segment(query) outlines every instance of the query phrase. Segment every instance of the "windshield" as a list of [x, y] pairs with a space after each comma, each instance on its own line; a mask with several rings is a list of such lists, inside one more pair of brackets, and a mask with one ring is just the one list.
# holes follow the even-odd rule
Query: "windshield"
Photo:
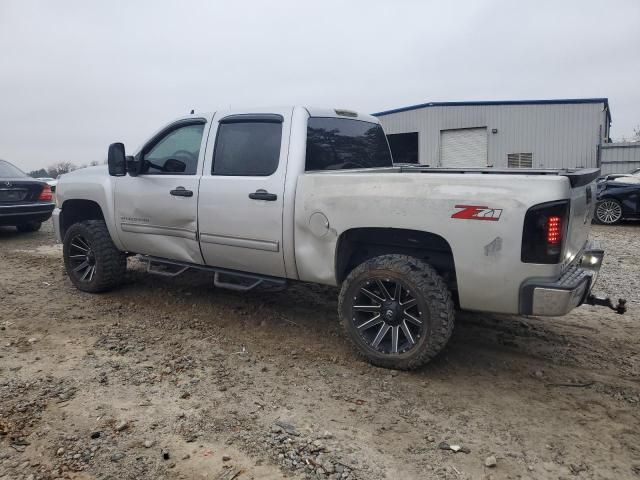
[[6, 161], [0, 159], [0, 178], [18, 178], [27, 177], [27, 175], [19, 169], [13, 165]]
[[382, 127], [378, 124], [358, 120], [329, 117], [312, 117], [308, 119], [306, 161], [306, 171], [392, 167], [392, 160], [388, 144]]

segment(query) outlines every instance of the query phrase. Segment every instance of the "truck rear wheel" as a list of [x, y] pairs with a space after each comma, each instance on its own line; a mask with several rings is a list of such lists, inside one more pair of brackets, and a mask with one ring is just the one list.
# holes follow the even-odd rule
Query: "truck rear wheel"
[[126, 256], [123, 252], [119, 251], [112, 241], [105, 222], [101, 220], [88, 220], [72, 225], [66, 232], [63, 243], [63, 256], [67, 273], [72, 283], [80, 290], [93, 293], [103, 292], [112, 289], [121, 281], [126, 271]]
[[451, 336], [454, 325], [454, 307], [449, 290], [442, 279], [430, 265], [423, 261], [410, 256], [393, 254], [372, 258], [352, 270], [343, 283], [339, 299], [339, 312], [342, 325], [359, 352], [371, 363], [380, 367], [407, 370], [417, 368], [426, 363], [442, 351]]

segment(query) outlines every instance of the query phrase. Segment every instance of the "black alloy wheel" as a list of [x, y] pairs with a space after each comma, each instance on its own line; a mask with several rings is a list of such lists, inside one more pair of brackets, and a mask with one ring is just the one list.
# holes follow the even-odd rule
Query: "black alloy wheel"
[[407, 370], [417, 368], [426, 363], [442, 351], [451, 336], [454, 325], [454, 307], [450, 291], [443, 279], [428, 263], [415, 257], [399, 254], [388, 254], [369, 259], [354, 268], [343, 281], [339, 299], [339, 312], [342, 326], [360, 354], [373, 364], [381, 367]]
[[70, 225], [65, 234], [63, 244], [63, 255], [67, 273], [72, 283], [80, 290], [94, 293], [106, 291], [113, 288], [121, 282], [126, 272], [127, 261], [126, 254], [118, 250], [112, 240], [105, 222], [101, 220], [88, 220]]
[[70, 239], [69, 246], [69, 260], [71, 267], [71, 273], [77, 278], [79, 282], [86, 282], [90, 283], [93, 279], [96, 271], [96, 256], [89, 242], [84, 236], [77, 234]]
[[402, 280], [387, 278], [376, 278], [363, 281], [359, 287], [352, 306], [352, 322], [366, 344], [372, 349], [382, 353], [403, 353], [407, 352], [416, 346], [417, 342], [424, 333], [425, 323], [423, 317], [423, 313], [409, 287]]

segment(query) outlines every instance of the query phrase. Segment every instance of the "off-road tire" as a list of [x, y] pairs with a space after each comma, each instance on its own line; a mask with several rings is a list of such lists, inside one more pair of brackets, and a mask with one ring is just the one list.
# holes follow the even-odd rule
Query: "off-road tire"
[[40, 230], [41, 226], [41, 222], [26, 222], [28, 223], [21, 224], [16, 226], [17, 231], [22, 233], [33, 232]]
[[[87, 220], [73, 225], [67, 229], [63, 243], [63, 256], [67, 273], [72, 283], [80, 290], [92, 293], [104, 292], [113, 289], [122, 281], [126, 272], [127, 264], [127, 259], [125, 254], [117, 249], [111, 238], [105, 222], [101, 220]], [[90, 280], [81, 280], [80, 275], [74, 272], [74, 266], [70, 254], [72, 241], [79, 236], [84, 239], [90, 246], [95, 258], [95, 271]]]
[[[360, 354], [371, 363], [379, 367], [403, 370], [415, 369], [427, 363], [443, 350], [452, 334], [455, 320], [454, 307], [451, 294], [444, 281], [430, 265], [419, 259], [406, 255], [390, 254], [373, 258], [361, 264], [351, 271], [342, 285], [339, 297], [339, 314], [342, 327]], [[376, 351], [361, 336], [354, 321], [352, 306], [359, 288], [368, 280], [374, 281], [383, 278], [400, 280], [408, 286], [423, 310], [425, 333], [408, 352], [400, 353], [388, 353]]]

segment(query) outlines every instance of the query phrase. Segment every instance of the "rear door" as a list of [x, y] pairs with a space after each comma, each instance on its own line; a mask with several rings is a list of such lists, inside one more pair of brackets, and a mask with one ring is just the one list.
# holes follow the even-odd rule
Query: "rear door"
[[447, 130], [442, 130], [440, 138], [440, 159], [442, 167], [450, 168], [487, 167], [487, 129], [483, 127], [481, 128], [471, 128]]
[[173, 123], [152, 138], [143, 148], [139, 155], [144, 164], [138, 176], [113, 177], [115, 185], [115, 220], [119, 237], [127, 251], [193, 263], [202, 264], [202, 258], [197, 239], [197, 196], [205, 141], [203, 133], [208, 124], [205, 118], [191, 118]]
[[200, 184], [198, 213], [199, 217], [200, 244], [204, 260], [207, 265], [260, 274], [285, 277], [283, 250], [283, 200], [292, 109], [269, 109], [250, 115], [232, 111], [216, 114], [210, 138], [215, 138], [215, 144], [209, 143], [203, 175]]

